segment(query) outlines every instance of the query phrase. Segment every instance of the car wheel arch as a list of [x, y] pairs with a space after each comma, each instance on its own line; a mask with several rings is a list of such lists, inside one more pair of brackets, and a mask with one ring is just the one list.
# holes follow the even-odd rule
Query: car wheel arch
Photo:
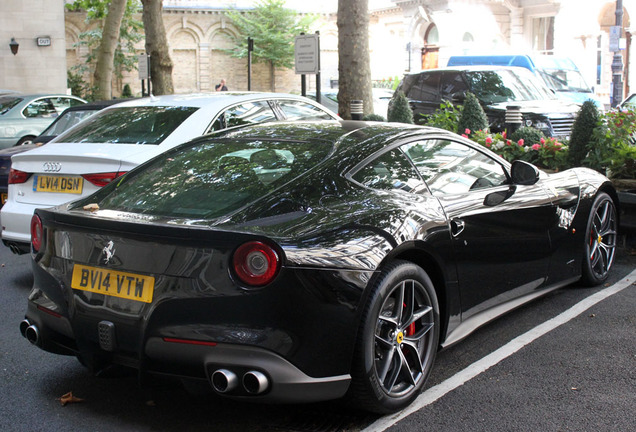
[[[435, 290], [439, 306], [440, 318], [440, 344], [444, 340], [448, 328], [448, 324], [451, 314], [449, 310], [448, 293], [447, 281], [449, 280], [449, 276], [445, 273], [443, 264], [438, 256], [426, 248], [422, 242], [409, 242], [409, 244], [398, 248], [388, 254], [378, 266], [375, 272], [374, 277], [369, 280], [367, 287], [372, 287], [383, 268], [390, 265], [395, 261], [407, 261], [412, 263], [423, 269], [430, 278]], [[366, 290], [359, 304], [365, 304], [368, 296], [371, 295], [370, 290]]]

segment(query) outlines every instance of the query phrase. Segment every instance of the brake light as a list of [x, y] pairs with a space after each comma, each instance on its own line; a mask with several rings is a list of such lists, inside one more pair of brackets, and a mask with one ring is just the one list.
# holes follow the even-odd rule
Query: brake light
[[41, 220], [38, 215], [33, 215], [31, 221], [30, 229], [31, 233], [31, 239], [32, 247], [34, 252], [39, 252], [42, 245], [43, 237], [43, 226]]
[[8, 184], [21, 184], [26, 182], [30, 176], [32, 174], [24, 172], [11, 168], [10, 171], [8, 179]]
[[113, 172], [109, 173], [105, 173], [87, 174], [82, 175], [82, 177], [97, 187], [101, 187], [105, 186], [111, 182], [118, 177], [123, 175], [127, 172]]
[[271, 282], [276, 276], [280, 268], [280, 260], [278, 255], [274, 249], [267, 244], [257, 241], [252, 241], [242, 245], [235, 251], [232, 262], [234, 271], [238, 278], [244, 283], [251, 286], [263, 286]]

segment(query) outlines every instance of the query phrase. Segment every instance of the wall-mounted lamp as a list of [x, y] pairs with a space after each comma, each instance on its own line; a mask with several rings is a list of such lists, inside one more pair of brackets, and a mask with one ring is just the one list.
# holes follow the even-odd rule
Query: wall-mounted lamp
[[12, 54], [15, 55], [18, 53], [19, 44], [15, 39], [13, 36], [11, 39], [11, 41], [9, 44]]

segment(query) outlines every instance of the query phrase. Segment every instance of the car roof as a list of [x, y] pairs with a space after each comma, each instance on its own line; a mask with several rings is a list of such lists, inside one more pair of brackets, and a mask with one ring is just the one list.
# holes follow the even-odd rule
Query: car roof
[[134, 99], [126, 102], [122, 102], [119, 106], [173, 106], [206, 107], [212, 105], [217, 107], [221, 107], [238, 102], [261, 99], [288, 99], [309, 100], [301, 96], [283, 93], [265, 92], [225, 92], [207, 93], [179, 94], [170, 95], [152, 96], [144, 98]]
[[109, 100], [93, 101], [85, 104], [72, 106], [66, 109], [65, 111], [79, 111], [96, 110], [100, 110], [106, 107], [124, 102], [133, 99], [113, 99]]
[[429, 69], [418, 72], [412, 73], [406, 75], [416, 75], [426, 73], [441, 71], [465, 71], [469, 72], [474, 71], [495, 71], [508, 70], [517, 73], [521, 73], [526, 74], [529, 72], [526, 68], [514, 66], [483, 65], [469, 65], [465, 66], [449, 66], [441, 68]]

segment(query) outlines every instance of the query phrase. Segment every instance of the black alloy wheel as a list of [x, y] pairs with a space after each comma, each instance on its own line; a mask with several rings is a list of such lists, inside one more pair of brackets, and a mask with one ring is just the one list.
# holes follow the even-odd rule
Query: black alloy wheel
[[353, 372], [353, 381], [349, 396], [355, 405], [366, 410], [381, 413], [395, 412], [407, 406], [418, 396], [430, 373], [437, 352], [439, 339], [439, 308], [433, 284], [423, 269], [409, 262], [396, 261], [383, 270], [374, 286], [363, 313], [363, 322], [357, 343]]
[[585, 238], [585, 254], [583, 264], [583, 271], [582, 280], [584, 284], [591, 286], [601, 284], [607, 279], [614, 260], [617, 242], [617, 217], [616, 208], [614, 203], [610, 196], [602, 192], [597, 195], [592, 206], [588, 220]]

